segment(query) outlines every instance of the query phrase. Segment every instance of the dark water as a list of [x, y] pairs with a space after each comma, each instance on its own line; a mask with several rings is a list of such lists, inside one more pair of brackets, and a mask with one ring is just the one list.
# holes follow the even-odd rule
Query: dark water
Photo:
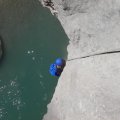
[[0, 120], [42, 120], [43, 115], [47, 112], [47, 105], [50, 101], [54, 92], [57, 81], [58, 78], [51, 76], [48, 71], [50, 63], [51, 63], [58, 57], [66, 57], [67, 53], [66, 47], [68, 43], [68, 39], [63, 30], [60, 24], [56, 18], [52, 16], [48, 10], [44, 8], [42, 8], [38, 0], [0, 0], [0, 35], [2, 36], [4, 43], [4, 57], [0, 65]]

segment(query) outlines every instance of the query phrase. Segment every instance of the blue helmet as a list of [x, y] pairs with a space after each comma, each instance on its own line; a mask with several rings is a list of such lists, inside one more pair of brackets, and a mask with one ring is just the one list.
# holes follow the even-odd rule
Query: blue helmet
[[61, 59], [62, 58], [57, 58], [55, 62], [58, 66], [64, 66], [65, 64], [65, 60]]
[[50, 74], [53, 76], [60, 76], [64, 68], [66, 63], [64, 59], [59, 58], [57, 59], [56, 59], [55, 63], [51, 64], [49, 70]]

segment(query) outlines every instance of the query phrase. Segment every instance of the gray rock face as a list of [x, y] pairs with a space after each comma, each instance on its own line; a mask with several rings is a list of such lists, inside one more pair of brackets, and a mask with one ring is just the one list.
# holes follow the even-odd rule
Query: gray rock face
[[[70, 39], [70, 43], [68, 47], [68, 53], [69, 51], [68, 58], [70, 58], [77, 57], [86, 55], [91, 54], [109, 51], [112, 51], [120, 49], [119, 45], [120, 39], [119, 33], [120, 29], [119, 30], [120, 24], [120, 1], [118, 0], [73, 0], [65, 0], [62, 2], [61, 2], [58, 0], [54, 0], [55, 2], [56, 8], [58, 11], [58, 17], [62, 24], [64, 28], [66, 33]], [[64, 1], [69, 7], [70, 5], [70, 9], [68, 10], [64, 10], [64, 4], [63, 6]]]
[[[95, 55], [97, 56], [81, 59], [76, 59], [72, 61], [67, 61], [67, 64], [59, 80], [58, 84], [56, 88], [55, 93], [51, 102], [48, 106], [48, 113], [44, 116], [44, 120], [120, 120], [120, 61], [120, 53], [110, 53], [112, 54], [100, 55]], [[58, 13], [58, 17], [64, 29], [70, 40], [68, 48], [68, 59], [72, 59], [78, 57], [91, 55], [113, 51], [120, 51], [120, 0], [53, 0], [56, 9]]]
[[48, 113], [45, 115], [44, 120], [119, 120], [120, 118], [120, 61], [120, 54], [111, 54], [109, 55], [105, 55], [92, 57], [85, 59], [77, 60], [68, 62], [66, 67], [60, 79], [59, 80], [55, 93], [51, 102], [48, 106]]

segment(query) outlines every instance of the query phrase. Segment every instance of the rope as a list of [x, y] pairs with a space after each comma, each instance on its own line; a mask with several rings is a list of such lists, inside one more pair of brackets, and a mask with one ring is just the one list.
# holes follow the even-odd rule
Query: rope
[[72, 61], [78, 59], [82, 59], [95, 56], [107, 54], [111, 54], [118, 53], [120, 52], [120, 50], [116, 50], [116, 51], [102, 52], [102, 53], [93, 54], [85, 56], [78, 57], [76, 58], [69, 59], [66, 61]]

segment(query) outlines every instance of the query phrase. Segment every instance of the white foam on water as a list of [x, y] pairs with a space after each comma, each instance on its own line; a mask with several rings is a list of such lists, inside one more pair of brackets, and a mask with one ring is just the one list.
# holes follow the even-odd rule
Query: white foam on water
[[31, 52], [32, 53], [34, 53], [33, 49]]
[[39, 74], [39, 77], [41, 78], [45, 77], [41, 74]]
[[35, 60], [35, 57], [32, 57], [32, 60]]
[[6, 87], [6, 85], [4, 85], [0, 87], [0, 92], [2, 92]]
[[44, 90], [45, 88], [45, 87], [42, 81], [40, 81], [40, 85]]
[[44, 94], [43, 100], [46, 101], [47, 99], [47, 94]]
[[34, 50], [29, 50], [28, 49], [27, 54], [33, 54], [34, 52]]
[[3, 119], [6, 114], [7, 116], [7, 113], [5, 109], [6, 108], [0, 108], [0, 120], [2, 120]]
[[19, 115], [18, 118], [19, 116], [19, 120], [21, 119], [21, 111], [24, 106], [25, 106], [25, 102], [23, 100], [22, 102], [21, 96], [21, 92], [19, 88], [19, 86], [18, 77], [15, 77], [14, 79], [7, 82], [7, 83], [0, 87], [0, 99], [1, 97], [0, 102], [0, 120], [7, 120], [8, 108], [5, 107], [8, 105], [13, 106], [15, 108]]
[[15, 81], [11, 81], [10, 85], [13, 86], [15, 86], [16, 85]]
[[3, 111], [1, 107], [0, 110], [0, 118], [1, 120], [3, 113], [2, 115]]
[[30, 54], [30, 51], [28, 49], [27, 53]]

